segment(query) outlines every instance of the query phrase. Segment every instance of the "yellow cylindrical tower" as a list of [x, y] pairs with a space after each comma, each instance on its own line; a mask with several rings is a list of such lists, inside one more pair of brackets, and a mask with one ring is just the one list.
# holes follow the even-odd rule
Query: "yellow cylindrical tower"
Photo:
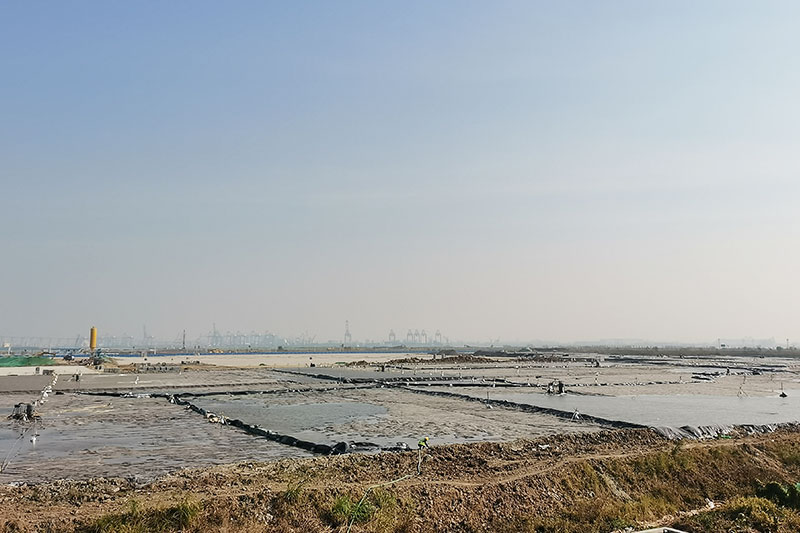
[[89, 347], [91, 352], [95, 352], [97, 345], [97, 328], [93, 326], [90, 330], [90, 343], [89, 341], [90, 346]]

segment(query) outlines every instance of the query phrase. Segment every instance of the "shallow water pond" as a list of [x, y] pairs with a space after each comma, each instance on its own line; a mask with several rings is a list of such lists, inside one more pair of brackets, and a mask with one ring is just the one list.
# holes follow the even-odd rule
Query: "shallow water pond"
[[[671, 426], [678, 427], [686, 425], [696, 426], [703, 425], [766, 424], [797, 421], [800, 417], [800, 396], [781, 397], [746, 397], [687, 395], [589, 396], [572, 394], [552, 395], [541, 393], [526, 393], [496, 388], [491, 390], [489, 397], [495, 400], [504, 400], [572, 412], [577, 409], [579, 413], [650, 426]], [[487, 388], [466, 388], [457, 392], [480, 398], [486, 398]], [[453, 389], [442, 389], [451, 393]]]
[[193, 403], [209, 411], [231, 418], [237, 418], [249, 424], [255, 424], [268, 430], [320, 443], [342, 440], [372, 440], [369, 435], [356, 435], [340, 432], [336, 428], [353, 422], [381, 418], [388, 412], [385, 407], [370, 403], [353, 401], [305, 402], [286, 404], [275, 404], [277, 398], [254, 395], [240, 397], [211, 396], [192, 399]]
[[357, 420], [386, 414], [386, 408], [368, 403], [347, 401], [343, 402], [316, 402], [285, 405], [272, 403], [272, 398], [254, 395], [230, 398], [211, 396], [193, 399], [193, 403], [217, 414], [221, 414], [231, 418], [238, 418], [250, 424], [257, 424], [263, 428], [282, 433], [289, 433], [316, 429], [321, 427], [344, 424]]

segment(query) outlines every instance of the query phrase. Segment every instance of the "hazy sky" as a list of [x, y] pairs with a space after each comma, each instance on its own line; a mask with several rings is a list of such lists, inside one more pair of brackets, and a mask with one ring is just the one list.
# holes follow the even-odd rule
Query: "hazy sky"
[[439, 330], [450, 338], [486, 340], [636, 338], [687, 341], [746, 336], [800, 339], [800, 210], [800, 2], [669, 1], [457, 2], [7, 2], [0, 5], [0, 335], [73, 336], [95, 324], [103, 334], [140, 334], [143, 323], [157, 338], [195, 337], [217, 329], [316, 335], [318, 340], [340, 339], [347, 318], [354, 338], [386, 339], [390, 327], [403, 339], [407, 329]]

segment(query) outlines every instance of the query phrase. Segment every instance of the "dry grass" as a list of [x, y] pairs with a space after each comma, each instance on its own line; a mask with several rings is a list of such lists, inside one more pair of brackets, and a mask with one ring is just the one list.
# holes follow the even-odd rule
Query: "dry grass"
[[126, 512], [105, 515], [89, 525], [78, 529], [79, 533], [164, 533], [183, 530], [190, 527], [200, 511], [200, 505], [187, 500], [171, 506], [142, 509], [137, 500], [131, 500]]
[[727, 532], [795, 533], [800, 530], [800, 514], [793, 510], [782, 507], [767, 499], [758, 497], [739, 497], [718, 509], [701, 513], [674, 523], [673, 527], [692, 532], [706, 532], [710, 533]]

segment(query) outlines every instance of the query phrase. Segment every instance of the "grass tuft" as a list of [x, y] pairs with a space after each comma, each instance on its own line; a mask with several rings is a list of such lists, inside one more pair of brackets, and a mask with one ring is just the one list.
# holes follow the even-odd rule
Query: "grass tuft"
[[78, 530], [79, 533], [167, 533], [181, 531], [190, 526], [200, 510], [200, 506], [195, 503], [185, 500], [175, 505], [159, 508], [142, 509], [138, 501], [133, 499], [128, 502], [128, 509], [124, 512], [105, 515], [99, 518], [89, 525]]
[[331, 511], [331, 515], [336, 523], [340, 525], [349, 523], [351, 520], [355, 523], [362, 523], [366, 522], [372, 518], [376, 511], [375, 506], [368, 498], [361, 502], [354, 500], [348, 495], [340, 495], [334, 501]]
[[299, 500], [303, 490], [303, 486], [307, 481], [298, 481], [296, 482], [290, 482], [287, 484], [287, 488], [282, 494], [282, 499], [287, 503], [294, 503]]

